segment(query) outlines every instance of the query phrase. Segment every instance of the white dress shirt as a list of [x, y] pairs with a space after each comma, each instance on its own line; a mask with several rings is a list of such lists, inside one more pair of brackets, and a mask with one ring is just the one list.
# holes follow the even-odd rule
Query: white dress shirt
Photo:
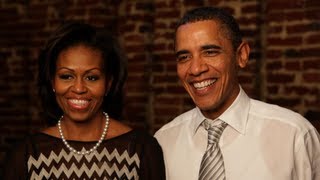
[[[230, 107], [218, 118], [228, 124], [219, 142], [224, 159], [226, 178], [228, 180], [320, 180], [320, 137], [318, 132], [307, 120], [297, 113], [278, 106], [269, 104], [249, 98], [241, 88], [239, 95]], [[167, 180], [197, 180], [201, 161], [207, 145], [207, 131], [200, 125], [205, 118], [197, 107], [180, 115], [157, 131], [155, 135], [163, 150], [165, 162]]]

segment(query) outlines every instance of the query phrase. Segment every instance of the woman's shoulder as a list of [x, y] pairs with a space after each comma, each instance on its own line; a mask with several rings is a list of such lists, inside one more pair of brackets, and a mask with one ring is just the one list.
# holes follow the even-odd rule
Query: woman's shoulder
[[30, 133], [25, 134], [22, 138], [17, 139], [14, 143], [14, 144], [11, 145], [14, 147], [18, 147], [22, 148], [20, 147], [31, 145], [37, 142], [37, 141], [41, 141], [45, 138], [47, 137], [42, 133], [40, 132], [32, 132]]
[[108, 126], [107, 135], [107, 139], [113, 139], [113, 138], [121, 136], [126, 134], [132, 130], [132, 128], [126, 124], [114, 119], [110, 119], [109, 128]]
[[11, 145], [11, 147], [9, 151], [12, 153], [24, 153], [33, 151], [39, 144], [44, 143], [48, 143], [50, 144], [55, 138], [41, 132], [32, 132], [34, 133], [29, 133], [24, 136], [23, 138], [19, 139]]
[[6, 157], [7, 161], [18, 162], [23, 162], [22, 159], [26, 159], [28, 155], [33, 154], [36, 150], [37, 147], [39, 143], [46, 142], [50, 143], [49, 142], [49, 137], [39, 132], [34, 132], [36, 133], [29, 133], [24, 136], [24, 137], [17, 140], [12, 144], [11, 145], [6, 153]]
[[136, 128], [132, 130], [133, 141], [134, 141], [138, 144], [140, 144], [144, 146], [159, 146], [158, 142], [147, 130], [143, 129]]

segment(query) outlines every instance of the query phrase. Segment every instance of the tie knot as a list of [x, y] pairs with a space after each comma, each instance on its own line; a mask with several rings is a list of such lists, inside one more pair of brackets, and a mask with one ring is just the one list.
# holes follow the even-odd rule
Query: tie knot
[[208, 144], [211, 144], [218, 143], [221, 136], [224, 130], [227, 125], [227, 123], [223, 122], [214, 125], [211, 121], [206, 119], [203, 123], [204, 128], [208, 131]]

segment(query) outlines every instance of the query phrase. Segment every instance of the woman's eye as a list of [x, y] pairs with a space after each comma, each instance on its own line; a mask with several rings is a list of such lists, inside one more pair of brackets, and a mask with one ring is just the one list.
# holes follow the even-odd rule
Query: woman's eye
[[65, 80], [73, 79], [72, 78], [72, 76], [68, 74], [63, 74], [58, 76], [60, 77], [58, 78]]
[[97, 76], [88, 76], [86, 79], [90, 81], [95, 81], [99, 79], [99, 77]]

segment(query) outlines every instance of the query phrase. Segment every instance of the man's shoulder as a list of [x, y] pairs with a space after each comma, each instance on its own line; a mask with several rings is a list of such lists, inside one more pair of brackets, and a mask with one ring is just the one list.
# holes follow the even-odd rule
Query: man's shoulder
[[306, 118], [305, 118], [300, 114], [290, 109], [274, 104], [268, 103], [261, 101], [252, 99], [251, 102], [251, 106], [250, 115], [260, 117], [259, 119], [278, 121], [279, 123], [283, 123], [289, 125], [294, 126], [297, 128], [308, 128], [306, 129], [312, 128], [312, 126]]
[[185, 125], [189, 123], [192, 119], [196, 112], [196, 108], [194, 108], [190, 110], [181, 114], [176, 117], [171, 121], [161, 127], [155, 134], [155, 136], [160, 136], [158, 135], [164, 133], [162, 132], [167, 132], [174, 131], [178, 128], [180, 128]]

